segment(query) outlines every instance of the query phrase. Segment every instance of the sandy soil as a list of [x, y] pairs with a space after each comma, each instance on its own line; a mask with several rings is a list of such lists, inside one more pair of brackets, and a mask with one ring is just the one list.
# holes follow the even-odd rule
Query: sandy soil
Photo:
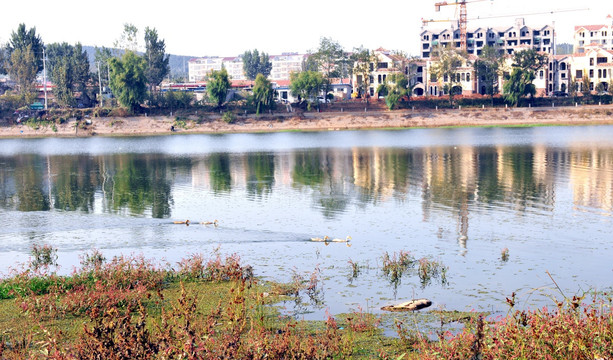
[[34, 129], [24, 124], [0, 125], [0, 138], [31, 137], [139, 136], [170, 134], [201, 133], [235, 133], [289, 131], [322, 131], [352, 129], [470, 126], [512, 126], [613, 124], [613, 105], [592, 106], [553, 108], [473, 109], [438, 110], [350, 112], [302, 113], [280, 113], [258, 117], [254, 115], [238, 116], [234, 124], [228, 124], [222, 121], [219, 115], [208, 114], [202, 119], [192, 115], [183, 129], [175, 125], [175, 132], [170, 131], [175, 119], [174, 117], [149, 117], [145, 116], [125, 118], [92, 118], [90, 125], [85, 125], [85, 118], [77, 126], [75, 118], [56, 126], [56, 132], [50, 126]]

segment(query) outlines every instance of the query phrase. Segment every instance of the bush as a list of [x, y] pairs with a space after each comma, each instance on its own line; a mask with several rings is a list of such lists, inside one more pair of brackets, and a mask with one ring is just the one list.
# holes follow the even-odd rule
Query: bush
[[235, 116], [232, 112], [228, 111], [227, 111], [223, 113], [222, 118], [223, 121], [229, 124], [233, 124], [235, 121]]

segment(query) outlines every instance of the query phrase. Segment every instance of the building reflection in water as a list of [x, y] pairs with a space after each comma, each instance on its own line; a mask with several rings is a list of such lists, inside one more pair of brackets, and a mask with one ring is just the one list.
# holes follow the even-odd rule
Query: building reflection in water
[[471, 211], [480, 206], [504, 206], [517, 213], [532, 209], [552, 212], [556, 202], [556, 187], [571, 186], [575, 208], [610, 213], [613, 209], [613, 149], [581, 146], [560, 149], [538, 144], [533, 146], [493, 147], [454, 146], [424, 147], [413, 149], [376, 147], [343, 149], [325, 148], [279, 152], [219, 153], [177, 158], [172, 156], [143, 154], [38, 156], [22, 154], [0, 158], [0, 208], [22, 211], [49, 211], [54, 209], [65, 211], [124, 213], [166, 218], [172, 216], [174, 189], [178, 186], [189, 186], [218, 195], [227, 195], [237, 191], [245, 191], [246, 201], [262, 201], [281, 188], [296, 191], [311, 191], [313, 206], [329, 218], [345, 212], [349, 206], [377, 205], [391, 201], [405, 202], [411, 193], [420, 195], [422, 220], [428, 222], [434, 209], [449, 212], [456, 220], [456, 234], [460, 248], [468, 248]]

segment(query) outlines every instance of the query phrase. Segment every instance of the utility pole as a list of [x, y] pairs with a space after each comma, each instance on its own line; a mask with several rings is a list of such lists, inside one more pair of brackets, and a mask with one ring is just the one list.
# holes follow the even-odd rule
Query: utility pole
[[47, 110], [47, 84], [46, 65], [46, 60], [45, 49], [43, 46], [43, 79], [44, 85], [43, 83], [44, 93], [44, 109]]

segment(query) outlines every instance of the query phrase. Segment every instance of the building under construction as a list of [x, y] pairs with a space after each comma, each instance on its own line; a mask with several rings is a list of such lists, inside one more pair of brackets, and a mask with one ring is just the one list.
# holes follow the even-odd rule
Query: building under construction
[[[502, 50], [507, 54], [512, 54], [517, 50], [534, 49], [538, 51], [553, 54], [554, 50], [554, 29], [551, 25], [547, 25], [539, 27], [530, 27], [526, 25], [523, 18], [516, 19], [515, 25], [504, 27], [478, 27], [467, 31], [466, 36], [466, 50], [468, 54], [479, 55], [484, 46], [496, 47]], [[452, 26], [442, 30], [434, 30], [426, 29], [420, 33], [421, 45], [421, 56], [427, 59], [431, 57], [432, 51], [437, 46], [462, 48], [460, 28]]]

